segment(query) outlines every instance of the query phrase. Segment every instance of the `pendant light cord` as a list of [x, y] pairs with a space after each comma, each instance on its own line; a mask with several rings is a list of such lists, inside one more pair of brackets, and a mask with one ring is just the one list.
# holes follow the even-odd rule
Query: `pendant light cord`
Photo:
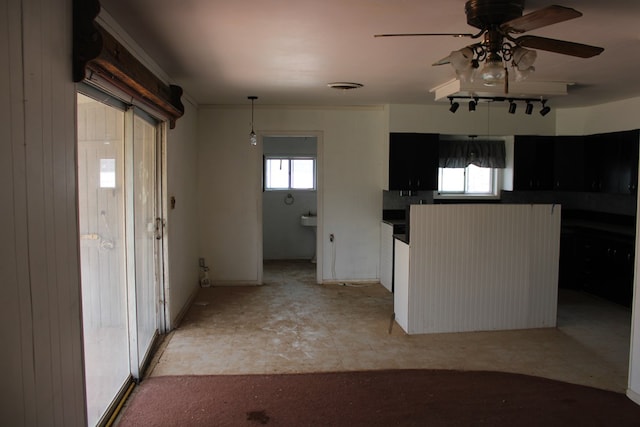
[[249, 97], [247, 98], [251, 100], [251, 130], [253, 134], [254, 132], [254, 101], [259, 98], [256, 96], [247, 96]]

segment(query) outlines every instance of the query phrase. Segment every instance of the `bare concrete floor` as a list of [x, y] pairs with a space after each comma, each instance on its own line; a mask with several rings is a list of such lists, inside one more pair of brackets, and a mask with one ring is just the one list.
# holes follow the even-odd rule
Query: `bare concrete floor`
[[391, 319], [393, 311], [393, 295], [377, 283], [348, 286], [315, 284], [315, 264], [303, 262], [270, 262], [265, 264], [263, 287], [217, 287], [201, 289], [181, 325], [169, 335], [152, 363], [149, 375], [284, 373], [407, 368], [494, 370], [534, 375], [621, 392], [626, 391], [631, 312], [627, 309], [578, 292], [560, 292], [557, 328], [526, 330], [443, 334], [407, 335]]

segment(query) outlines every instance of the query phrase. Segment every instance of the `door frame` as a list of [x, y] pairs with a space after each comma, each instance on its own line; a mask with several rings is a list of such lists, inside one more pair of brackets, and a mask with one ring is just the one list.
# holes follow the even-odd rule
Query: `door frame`
[[256, 269], [257, 273], [257, 284], [263, 284], [263, 246], [264, 242], [263, 207], [263, 161], [264, 149], [263, 141], [265, 137], [311, 137], [316, 138], [316, 191], [317, 213], [316, 261], [316, 283], [321, 284], [323, 281], [323, 239], [320, 237], [324, 235], [324, 217], [323, 213], [324, 185], [324, 170], [323, 166], [324, 154], [323, 131], [257, 131], [260, 149], [260, 153], [256, 157], [257, 164], [255, 169], [258, 171], [256, 180], [257, 208], [257, 228], [258, 232], [256, 253], [257, 263]]

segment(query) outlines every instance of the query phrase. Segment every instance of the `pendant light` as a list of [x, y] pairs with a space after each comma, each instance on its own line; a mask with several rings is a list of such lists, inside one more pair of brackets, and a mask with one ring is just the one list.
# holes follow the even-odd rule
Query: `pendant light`
[[256, 96], [247, 96], [249, 97], [247, 98], [251, 100], [251, 131], [249, 135], [249, 140], [251, 145], [256, 146], [257, 144], [257, 136], [254, 130], [254, 101], [259, 98]]

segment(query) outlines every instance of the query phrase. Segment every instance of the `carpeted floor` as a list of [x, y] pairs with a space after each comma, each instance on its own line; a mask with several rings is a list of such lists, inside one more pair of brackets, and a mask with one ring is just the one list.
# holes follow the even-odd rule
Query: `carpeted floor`
[[640, 407], [621, 394], [603, 390], [525, 375], [496, 372], [473, 372], [438, 370], [395, 370], [307, 374], [261, 375], [165, 376], [146, 379], [137, 387], [125, 408], [118, 425], [122, 427], [135, 426], [377, 426], [640, 426]]

